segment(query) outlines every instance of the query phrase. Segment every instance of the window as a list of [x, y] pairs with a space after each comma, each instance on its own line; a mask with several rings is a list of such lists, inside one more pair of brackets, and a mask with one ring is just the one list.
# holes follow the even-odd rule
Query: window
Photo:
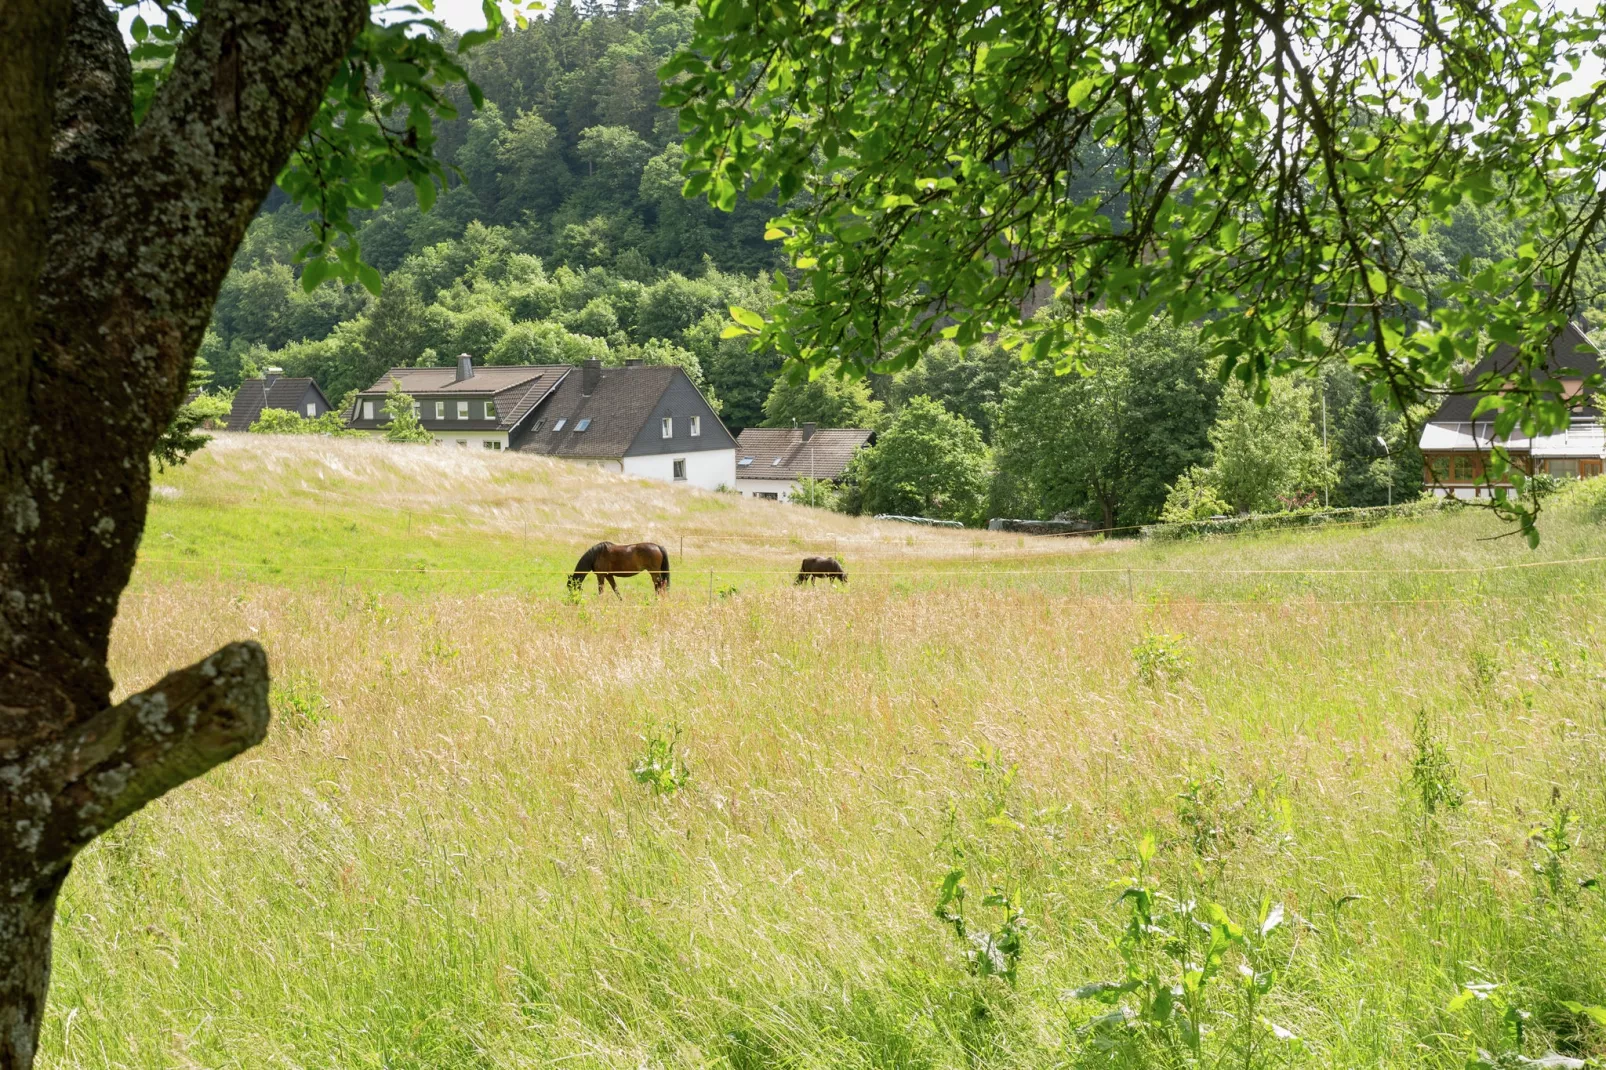
[[456, 444], [461, 448], [466, 448], [468, 443], [467, 444], [467, 440], [456, 440]]
[[306, 409], [306, 415], [308, 418], [312, 418], [316, 417], [316, 402], [308, 402], [305, 407]]
[[700, 437], [700, 416], [691, 416], [689, 424], [689, 435], [692, 437]]
[[1545, 470], [1552, 476], [1560, 478], [1579, 477], [1579, 460], [1570, 459], [1551, 459], [1545, 463]]
[[422, 408], [420, 403], [415, 400], [412, 404], [413, 413], [415, 417], [422, 417]]
[[1579, 460], [1579, 473], [1580, 478], [1591, 478], [1600, 476], [1602, 473], [1602, 462], [1599, 460]]
[[468, 420], [468, 415], [469, 403], [465, 401], [459, 401], [456, 405], [456, 418], [459, 420]]
[[673, 437], [673, 417], [663, 417], [661, 421], [661, 438], [668, 439]]
[[583, 418], [576, 423], [574, 430], [577, 432], [583, 432], [589, 429], [592, 422], [590, 418]]
[[1471, 457], [1458, 456], [1451, 458], [1451, 481], [1470, 482], [1474, 480], [1474, 463]]
[[777, 501], [780, 498], [778, 492], [755, 492], [754, 497], [758, 499]]
[[771, 462], [772, 466], [778, 466], [783, 462], [783, 458], [778, 456]]
[[375, 416], [374, 403], [372, 400], [365, 400], [362, 404], [363, 420], [373, 420]]
[[686, 479], [686, 463], [684, 459], [676, 459], [672, 462], [673, 466], [673, 479], [677, 481], [682, 481]]
[[1444, 457], [1434, 457], [1428, 463], [1434, 480], [1441, 483], [1449, 480], [1449, 459]]
[[484, 404], [484, 415], [486, 420], [493, 420], [497, 419], [497, 412], [495, 402], [491, 400], [487, 400]]
[[483, 448], [489, 450], [498, 450], [502, 449], [502, 442], [495, 440], [484, 440], [482, 443]]
[[434, 418], [438, 421], [445, 420], [445, 402], [437, 401], [434, 406]]
[[562, 431], [566, 423], [566, 419], [560, 417], [553, 425], [552, 430], [554, 433]]
[[750, 467], [753, 462], [753, 457], [749, 456], [744, 456], [738, 460], [738, 467]]

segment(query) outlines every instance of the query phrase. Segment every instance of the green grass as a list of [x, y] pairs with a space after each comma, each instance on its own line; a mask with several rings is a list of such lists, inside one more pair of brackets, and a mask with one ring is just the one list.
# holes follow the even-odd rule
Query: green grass
[[[1089, 1023], [1111, 1008], [1070, 994], [1087, 981], [1118, 979], [1138, 843], [1156, 837], [1150, 882], [1175, 900], [1218, 904], [1240, 924], [1281, 902], [1286, 917], [1255, 953], [1276, 978], [1254, 1014], [1245, 1013], [1236, 949], [1207, 988], [1200, 1066], [1462, 1067], [1473, 1050], [1504, 1051], [1499, 1000], [1530, 1013], [1522, 1052], [1606, 1053], [1606, 1032], [1564, 1003], [1606, 1004], [1606, 905], [1597, 886], [1606, 821], [1606, 701], [1599, 564], [1427, 574], [1606, 554], [1599, 524], [1581, 508], [1556, 512], [1532, 553], [1482, 515], [1181, 545], [1032, 546], [1010, 537], [900, 531], [799, 510], [606, 480], [548, 465], [469, 470], [420, 490], [368, 444], [320, 446], [353, 477], [310, 505], [303, 492], [312, 447], [226, 443], [159, 481], [180, 491], [153, 505], [144, 557], [114, 635], [114, 667], [131, 688], [238, 635], [261, 639], [274, 658], [276, 723], [265, 745], [139, 814], [85, 853], [63, 896], [45, 1067], [996, 1067], [1192, 1065], [1176, 1028], [1102, 1050]], [[562, 601], [560, 571], [595, 537], [692, 535], [672, 596], [655, 604], [637, 577], [624, 600]], [[970, 971], [965, 946], [933, 913], [944, 876], [963, 868], [969, 930], [994, 930], [1005, 915], [981, 900], [993, 884], [1007, 890], [1029, 925], [1014, 984]], [[855, 577], [847, 590], [790, 588], [797, 546], [835, 540]], [[631, 770], [674, 725], [690, 777], [678, 791], [655, 795]], [[1564, 806], [1576, 815], [1557, 882], [1529, 834]], [[316, 575], [350, 561], [488, 571]], [[1422, 776], [1462, 790], [1462, 804], [1425, 812]], [[1493, 998], [1446, 1010], [1466, 981], [1499, 983]], [[1400, 572], [1248, 575], [1228, 569], [1406, 569]], [[1419, 713], [1442, 760], [1420, 761]], [[736, 594], [708, 597], [707, 570]]]

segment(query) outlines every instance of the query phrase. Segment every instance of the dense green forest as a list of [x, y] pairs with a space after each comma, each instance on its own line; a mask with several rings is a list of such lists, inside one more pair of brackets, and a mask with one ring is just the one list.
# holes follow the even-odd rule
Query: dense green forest
[[[222, 291], [202, 353], [218, 387], [228, 389], [269, 364], [315, 378], [335, 403], [397, 365], [449, 363], [461, 352], [491, 364], [642, 360], [680, 365], [704, 388], [731, 429], [798, 422], [877, 427], [891, 447], [850, 471], [848, 486], [826, 496], [841, 508], [929, 514], [974, 522], [990, 516], [1079, 516], [1115, 527], [1234, 509], [1281, 509], [1303, 504], [1369, 505], [1421, 492], [1421, 473], [1410, 426], [1343, 369], [1274, 390], [1271, 404], [1259, 407], [1219, 384], [1191, 329], [1158, 325], [1126, 339], [1086, 378], [1023, 362], [995, 345], [936, 345], [912, 371], [860, 381], [789, 382], [774, 351], [750, 352], [745, 338], [722, 338], [730, 304], [766, 311], [773, 272], [787, 270], [777, 244], [763, 237], [776, 202], [740, 200], [729, 214], [682, 195], [676, 115], [659, 106], [658, 68], [691, 34], [692, 12], [655, 4], [609, 9], [562, 0], [548, 16], [470, 52], [470, 72], [485, 93], [485, 105], [439, 127], [441, 153], [456, 170], [431, 211], [421, 212], [411, 187], [397, 186], [358, 231], [363, 255], [386, 273], [381, 295], [331, 284], [304, 293], [294, 260], [307, 228], [296, 207], [276, 197], [253, 226]], [[1423, 238], [1422, 260], [1446, 275], [1498, 256], [1504, 235], [1471, 212], [1459, 224]]]

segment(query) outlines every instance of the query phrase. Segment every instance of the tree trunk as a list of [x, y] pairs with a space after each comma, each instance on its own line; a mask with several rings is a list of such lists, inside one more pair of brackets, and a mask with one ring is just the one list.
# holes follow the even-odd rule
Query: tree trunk
[[245, 230], [323, 99], [324, 88], [368, 17], [368, 0], [208, 0], [202, 18], [186, 32], [168, 76], [139, 126], [133, 123], [131, 64], [105, 0], [0, 0], [0, 1070], [26, 1070], [33, 1064], [47, 991], [52, 910], [73, 859], [96, 836], [155, 798], [260, 741], [268, 722], [266, 655], [254, 643], [233, 644], [113, 706], [107, 656], [110, 629], [142, 535], [150, 482], [149, 453], [179, 404], [217, 293]]

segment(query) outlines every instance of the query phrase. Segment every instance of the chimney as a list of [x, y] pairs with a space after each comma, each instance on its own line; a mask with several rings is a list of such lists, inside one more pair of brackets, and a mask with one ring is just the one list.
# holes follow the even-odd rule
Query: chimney
[[802, 426], [802, 441], [808, 442], [811, 438], [817, 429], [817, 424], [813, 422], [805, 422]]
[[588, 359], [583, 363], [582, 372], [582, 395], [589, 396], [594, 393], [600, 382], [602, 371], [602, 363], [600, 359]]
[[474, 373], [471, 356], [465, 353], [459, 355], [457, 362], [457, 368], [455, 380], [461, 382], [473, 377]]
[[627, 358], [624, 363], [624, 367], [639, 367], [643, 366], [643, 360], [640, 358]]
[[271, 366], [266, 368], [264, 374], [265, 386], [271, 386], [277, 379], [283, 375], [283, 367]]

